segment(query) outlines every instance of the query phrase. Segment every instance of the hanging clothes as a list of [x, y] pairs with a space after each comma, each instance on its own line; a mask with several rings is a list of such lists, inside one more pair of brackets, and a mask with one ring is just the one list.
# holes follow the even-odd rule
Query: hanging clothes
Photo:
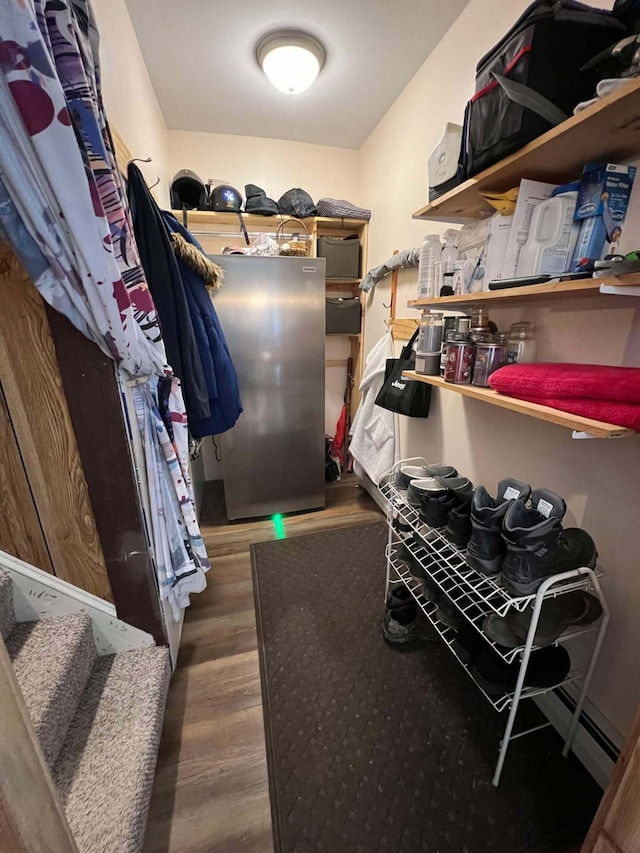
[[[196, 517], [189, 472], [187, 422], [177, 379], [173, 379], [167, 401], [174, 437], [172, 441], [157, 405], [157, 377], [152, 377], [149, 382], [134, 386], [133, 393], [138, 426], [143, 443], [153, 532], [154, 552], [161, 599], [168, 600], [175, 620], [180, 619], [180, 609], [189, 605], [191, 594], [203, 591], [207, 583], [202, 568], [210, 567]], [[158, 475], [166, 468], [169, 472], [169, 478]]]
[[0, 193], [0, 213], [4, 235], [27, 266], [41, 295], [117, 363], [125, 376], [152, 377], [134, 395], [136, 413], [129, 412], [138, 427], [147, 463], [144, 478], [148, 493], [161, 496], [149, 522], [160, 588], [165, 587], [175, 616], [188, 601], [189, 593], [205, 587], [204, 573], [210, 567], [197, 524], [186, 457], [186, 421], [178, 379], [173, 378], [169, 404], [175, 440], [170, 439], [157, 409], [157, 377], [170, 374], [155, 306], [139, 261], [124, 190], [117, 170], [99, 87], [98, 36], [90, 6], [85, 0], [30, 1], [0, 0], [0, 171], [6, 193]]
[[160, 211], [148, 188], [140, 171], [134, 163], [129, 163], [127, 189], [136, 242], [141, 255], [142, 263], [160, 319], [162, 333], [169, 360], [175, 373], [182, 383], [189, 419], [202, 419], [210, 416], [209, 397], [203, 366], [197, 346], [184, 288], [169, 236]]
[[[189, 418], [189, 428], [192, 435], [197, 438], [224, 433], [234, 425], [242, 411], [237, 375], [229, 352], [224, 334], [209, 292], [200, 273], [178, 256], [177, 261], [185, 291], [197, 344], [204, 370], [209, 395], [210, 417], [202, 419]], [[178, 235], [204, 255], [202, 247], [171, 213], [163, 210], [162, 216], [170, 233]]]
[[349, 449], [354, 459], [362, 468], [376, 486], [383, 475], [388, 472], [399, 458], [399, 449], [397, 415], [390, 411], [375, 405], [375, 400], [384, 382], [387, 359], [394, 358], [393, 337], [389, 331], [378, 341], [370, 352], [365, 362], [361, 383], [359, 387], [362, 397], [351, 428], [352, 439]]
[[[81, 119], [91, 124], [90, 109], [70, 111], [55, 65], [41, 3], [17, 4], [11, 0], [0, 0], [0, 31], [3, 40], [0, 61], [0, 165], [3, 183], [22, 223], [42, 253], [47, 263], [35, 282], [44, 299], [130, 373], [165, 371], [166, 359], [155, 309], [127, 229], [115, 217], [110, 221], [101, 202], [97, 175], [88, 167], [89, 153], [81, 154], [73, 125]], [[96, 163], [109, 163], [102, 136], [88, 131], [96, 151], [91, 153]], [[59, 42], [56, 28], [53, 39]], [[44, 26], [46, 39], [39, 30]], [[66, 37], [73, 38], [73, 28]]]

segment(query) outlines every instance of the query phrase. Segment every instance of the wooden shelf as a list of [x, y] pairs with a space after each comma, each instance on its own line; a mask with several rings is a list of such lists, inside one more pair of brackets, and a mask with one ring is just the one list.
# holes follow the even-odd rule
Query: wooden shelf
[[597, 160], [621, 162], [634, 156], [640, 151], [640, 79], [636, 78], [610, 95], [578, 114], [571, 117], [513, 154], [475, 176], [414, 213], [413, 218], [455, 223], [490, 216], [494, 211], [480, 195], [482, 191], [504, 191], [517, 186], [522, 178], [561, 183], [578, 178], [585, 163]]
[[[307, 217], [302, 220], [311, 232], [313, 228], [352, 231], [362, 228], [367, 225], [367, 220], [349, 218]], [[188, 226], [195, 224], [226, 225], [239, 226], [238, 213], [207, 211], [194, 211], [187, 211]], [[268, 230], [276, 228], [282, 221], [292, 217], [279, 214], [271, 216], [265, 216], [257, 214], [243, 213], [243, 218], [247, 227], [262, 230]], [[172, 210], [173, 215], [182, 223], [182, 210]]]
[[556, 298], [570, 298], [609, 295], [599, 293], [602, 285], [623, 287], [640, 285], [640, 273], [618, 276], [612, 276], [593, 279], [584, 279], [572, 281], [555, 282], [501, 290], [450, 296], [408, 300], [408, 307], [417, 308], [447, 306], [454, 307], [489, 302], [497, 306], [512, 306], [517, 303]]
[[360, 283], [361, 279], [326, 279], [326, 287], [327, 291], [347, 293], [353, 296], [354, 295], [360, 292]]
[[362, 334], [339, 333], [326, 333], [325, 337], [347, 337], [353, 340], [360, 340]]
[[565, 412], [545, 406], [505, 396], [493, 390], [470, 385], [460, 385], [449, 383], [439, 376], [427, 376], [418, 374], [413, 371], [407, 371], [403, 375], [407, 378], [421, 382], [515, 412], [526, 415], [577, 431], [586, 433], [597, 438], [615, 438], [628, 437], [638, 435], [635, 431], [621, 426], [599, 421]]

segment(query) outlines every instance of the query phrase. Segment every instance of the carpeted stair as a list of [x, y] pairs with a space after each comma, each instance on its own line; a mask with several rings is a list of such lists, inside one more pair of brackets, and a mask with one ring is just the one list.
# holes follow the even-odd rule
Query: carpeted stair
[[37, 736], [80, 853], [137, 853], [142, 846], [170, 675], [168, 649], [154, 647], [97, 657], [90, 616], [83, 612], [31, 622], [16, 623], [13, 602], [13, 587], [9, 576], [0, 569], [0, 631], [5, 642]]

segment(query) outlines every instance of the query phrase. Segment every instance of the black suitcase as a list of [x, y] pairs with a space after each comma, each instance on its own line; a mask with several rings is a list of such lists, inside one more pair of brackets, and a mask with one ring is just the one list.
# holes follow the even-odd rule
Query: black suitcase
[[583, 70], [583, 66], [598, 53], [625, 35], [627, 31], [625, 25], [608, 11], [596, 9], [571, 0], [538, 0], [531, 4], [500, 42], [480, 60], [476, 68], [476, 92], [467, 107], [463, 144], [466, 155], [466, 175], [471, 177], [522, 147], [568, 117], [579, 102], [592, 98], [600, 76], [596, 71]]

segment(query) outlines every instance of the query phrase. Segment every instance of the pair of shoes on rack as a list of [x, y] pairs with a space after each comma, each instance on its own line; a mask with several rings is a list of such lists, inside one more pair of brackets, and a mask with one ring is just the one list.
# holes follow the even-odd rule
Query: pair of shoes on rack
[[[428, 555], [424, 549], [424, 542], [417, 534], [413, 534], [412, 536], [403, 540], [396, 545], [396, 557], [407, 566], [412, 577], [422, 580], [428, 577], [428, 573], [422, 565], [424, 562], [427, 566], [434, 561], [434, 558]], [[420, 560], [415, 554], [415, 552], [421, 552]]]
[[418, 637], [416, 622], [418, 611], [411, 593], [404, 584], [398, 584], [388, 592], [382, 630], [384, 638], [389, 644], [408, 644]]
[[473, 485], [468, 478], [457, 476], [438, 476], [417, 480], [413, 480], [409, 485], [407, 492], [407, 500], [409, 504], [416, 508], [422, 521], [434, 530], [448, 526], [449, 514], [454, 510], [459, 510], [470, 503], [473, 493]]
[[[508, 663], [482, 639], [476, 629], [467, 623], [463, 623], [458, 631], [452, 646], [454, 652], [464, 664], [468, 666], [474, 679], [489, 697], [497, 697], [514, 691], [520, 666], [520, 661]], [[561, 646], [551, 646], [547, 648], [535, 650], [531, 653], [523, 687], [532, 688], [549, 688], [562, 682], [569, 674], [571, 663], [567, 650]]]
[[431, 578], [427, 577], [423, 582], [422, 587], [422, 593], [425, 599], [437, 605], [436, 618], [447, 627], [454, 629], [458, 629], [463, 621], [463, 617], [459, 609], [447, 594], [440, 590], [438, 586]]
[[401, 464], [400, 469], [396, 472], [395, 479], [395, 485], [402, 490], [407, 490], [412, 480], [419, 480], [434, 477], [453, 477], [457, 476], [457, 472], [454, 467], [443, 463], [437, 463], [418, 466]]
[[[447, 595], [441, 591], [437, 584], [431, 578], [427, 569], [430, 564], [435, 566], [437, 562], [436, 558], [427, 554], [424, 548], [424, 542], [420, 537], [414, 534], [413, 536], [400, 542], [396, 547], [396, 557], [407, 565], [411, 576], [422, 581], [422, 592], [425, 599], [437, 605], [436, 617], [446, 626], [457, 629], [463, 619], [460, 611]], [[387, 608], [399, 607], [391, 592], [387, 601]], [[413, 597], [405, 587], [400, 593], [411, 602]], [[423, 553], [419, 561], [412, 551], [422, 549]]]
[[523, 596], [534, 594], [547, 577], [581, 567], [596, 568], [597, 552], [594, 542], [586, 531], [576, 528], [563, 529], [561, 522], [567, 508], [562, 498], [546, 489], [531, 490], [529, 485], [507, 478], [499, 481], [497, 498], [491, 497], [483, 486], [476, 488], [471, 505], [472, 534], [467, 546], [467, 564], [484, 575], [501, 575], [503, 585], [511, 594]]
[[[597, 621], [602, 614], [602, 607], [599, 600], [593, 595], [583, 590], [578, 590], [543, 601], [534, 637], [534, 645], [541, 647], [548, 646], [555, 642], [567, 629], [590, 625]], [[523, 645], [527, 637], [533, 615], [534, 607], [533, 602], [523, 612], [511, 610], [504, 618], [492, 613], [483, 622], [483, 632], [495, 643], [510, 649]]]

